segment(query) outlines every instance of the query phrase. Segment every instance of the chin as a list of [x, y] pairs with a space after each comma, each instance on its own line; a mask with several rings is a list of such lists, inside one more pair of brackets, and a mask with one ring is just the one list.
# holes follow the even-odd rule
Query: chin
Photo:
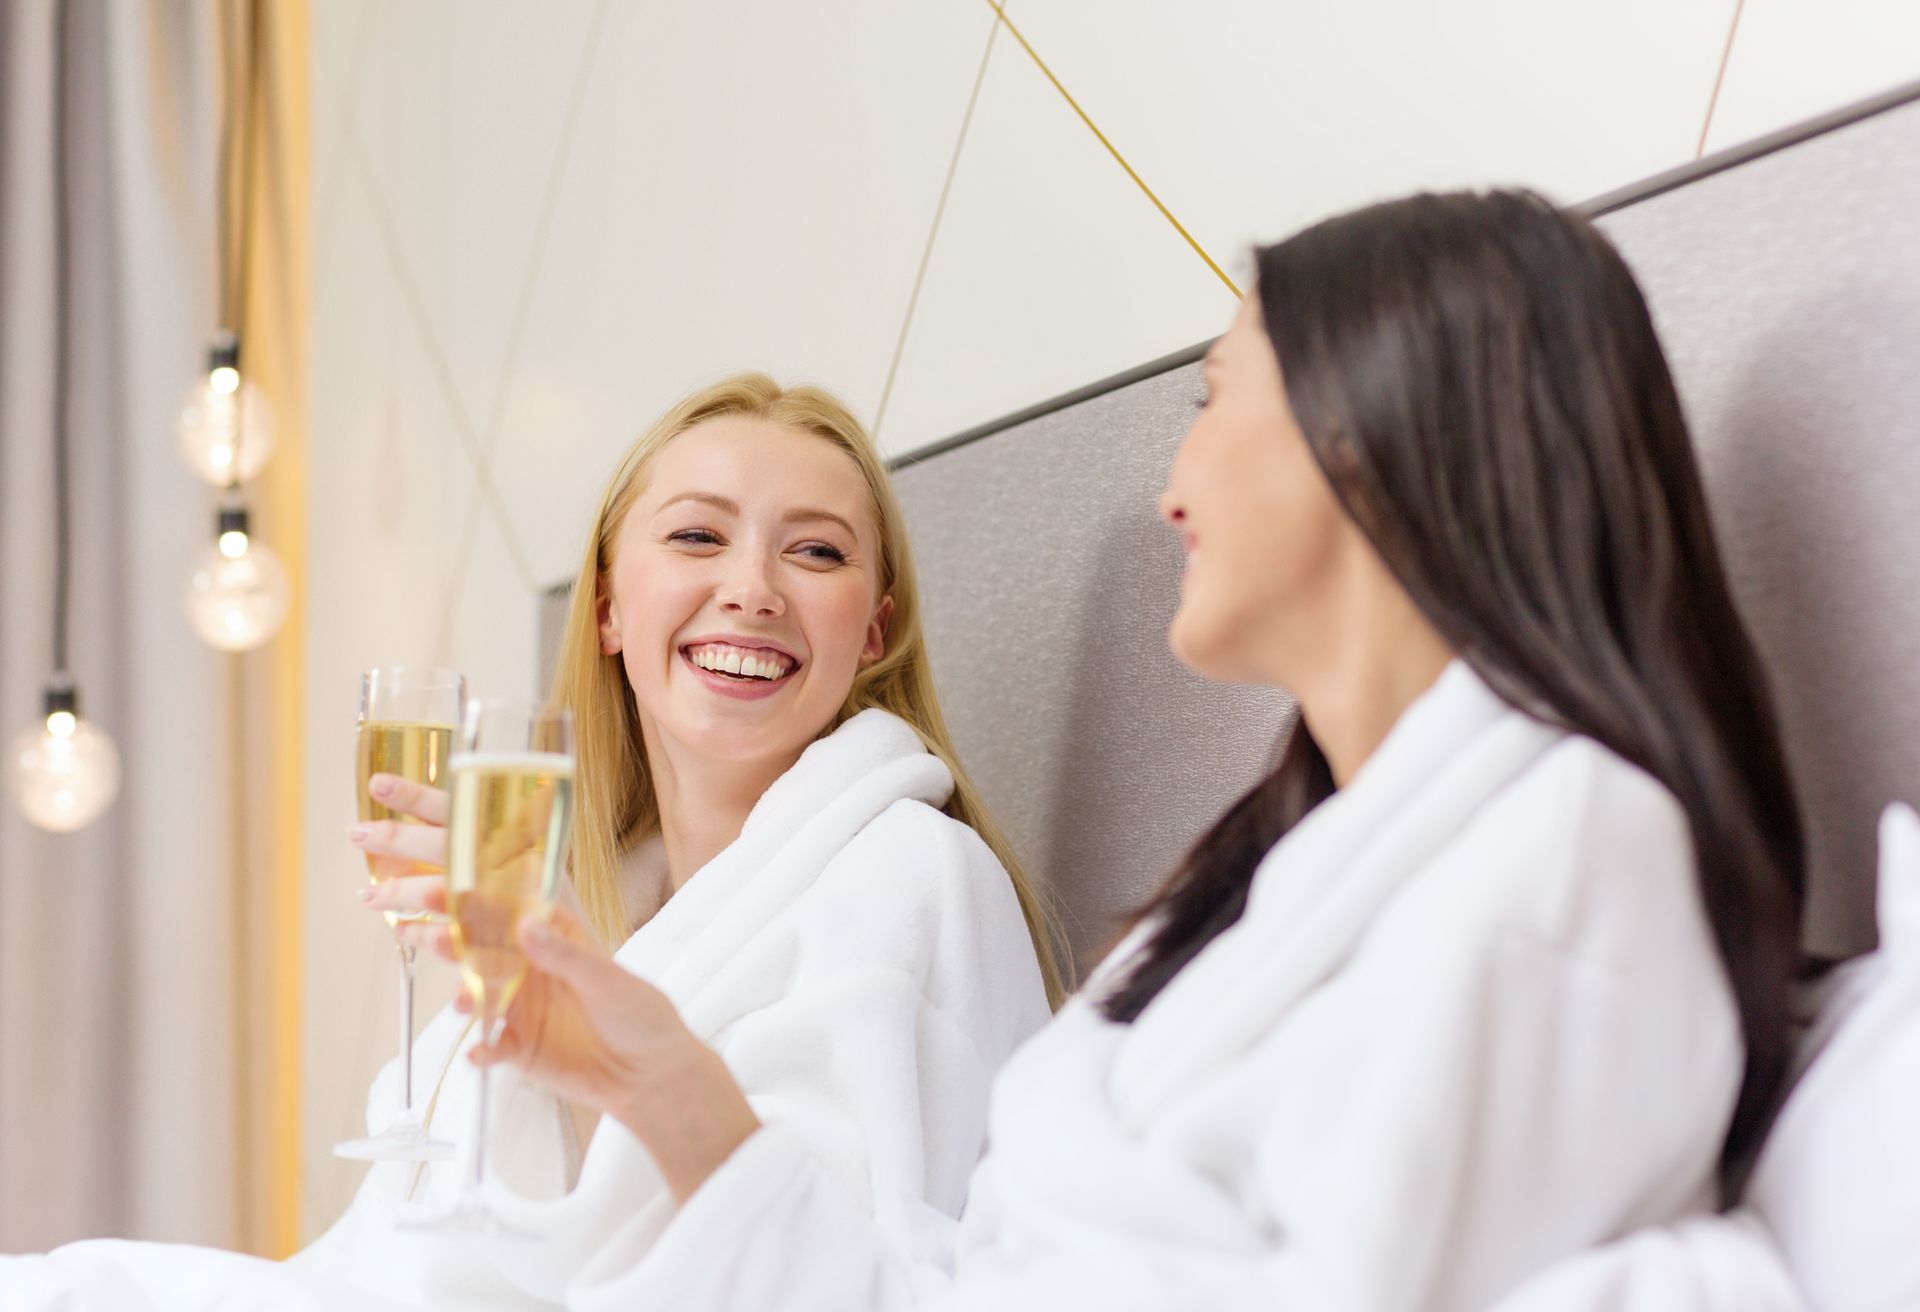
[[1169, 647], [1178, 660], [1193, 673], [1211, 682], [1230, 684], [1264, 682], [1253, 653], [1245, 650], [1248, 628], [1228, 620], [1207, 622], [1183, 606], [1171, 623], [1168, 635]]

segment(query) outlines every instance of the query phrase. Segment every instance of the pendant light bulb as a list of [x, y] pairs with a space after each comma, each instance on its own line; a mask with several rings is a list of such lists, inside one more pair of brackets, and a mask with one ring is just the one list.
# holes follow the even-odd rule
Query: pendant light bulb
[[238, 505], [220, 509], [214, 542], [197, 563], [185, 598], [188, 615], [198, 636], [215, 648], [235, 652], [255, 649], [269, 640], [282, 626], [291, 605], [291, 588], [286, 571], [274, 553], [249, 535], [247, 511]]
[[272, 407], [258, 389], [244, 379], [239, 368], [239, 345], [233, 333], [224, 330], [216, 335], [209, 349], [207, 369], [183, 397], [176, 427], [181, 455], [194, 474], [214, 486], [231, 487], [250, 480], [265, 465], [274, 447]]
[[10, 745], [7, 758], [7, 784], [28, 820], [41, 829], [68, 833], [91, 823], [113, 803], [121, 780], [118, 753], [108, 735], [79, 716], [77, 693], [69, 677], [56, 675], [45, 692], [42, 719], [17, 736]]

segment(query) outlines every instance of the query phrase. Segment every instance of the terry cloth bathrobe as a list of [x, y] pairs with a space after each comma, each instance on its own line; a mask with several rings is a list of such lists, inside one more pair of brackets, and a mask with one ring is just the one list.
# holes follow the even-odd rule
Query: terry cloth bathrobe
[[1497, 1312], [1913, 1312], [1920, 1307], [1920, 815], [1896, 803], [1881, 816], [1878, 894], [1879, 949], [1838, 969], [1822, 994], [1802, 1055], [1807, 1064], [1767, 1140], [1739, 1210], [1644, 1231], [1554, 1267], [1497, 1308]]
[[582, 1309], [974, 1309], [1007, 1312], [1260, 1309], [1264, 1312], [1439, 1312], [1485, 1308], [1537, 1270], [1598, 1243], [1708, 1207], [1744, 1059], [1736, 1012], [1696, 890], [1689, 830], [1665, 789], [1589, 740], [1554, 730], [1508, 708], [1458, 662], [1405, 715], [1351, 783], [1310, 815], [1260, 862], [1243, 919], [1211, 943], [1130, 1026], [1109, 1023], [1096, 1008], [1142, 940], [1127, 939], [1082, 993], [1012, 1059], [992, 1091], [988, 1154], [975, 1175], [954, 1272], [924, 1261], [866, 1218], [863, 1204], [790, 1127], [769, 1123], [722, 1165], [623, 1279], [603, 1266], [575, 1295]]
[[[619, 962], [659, 986], [727, 1063], [755, 1108], [889, 1247], [936, 1268], [948, 1264], [967, 1181], [982, 1149], [989, 1081], [1004, 1060], [1049, 1014], [1031, 941], [1008, 876], [976, 833], [936, 810], [952, 795], [952, 776], [901, 719], [870, 709], [815, 744], [756, 803], [738, 839], [697, 873], [616, 953]], [[146, 1288], [147, 1303], [103, 1302], [100, 1307], [386, 1306], [386, 1301], [467, 1309], [559, 1305], [582, 1272], [620, 1272], [640, 1308], [679, 1306], [646, 1290], [647, 1254], [673, 1222], [673, 1203], [644, 1148], [615, 1121], [601, 1121], [568, 1193], [570, 1123], [557, 1101], [499, 1067], [489, 1165], [500, 1167], [491, 1203], [535, 1239], [437, 1237], [400, 1232], [392, 1223], [409, 1196], [434, 1208], [458, 1194], [465, 1163], [435, 1166], [416, 1190], [412, 1165], [378, 1164], [338, 1225], [287, 1265], [206, 1251], [116, 1242], [74, 1245], [34, 1262], [65, 1267], [10, 1273], [47, 1291], [92, 1280]], [[477, 1074], [463, 1058], [452, 1060], [432, 1121], [436, 1132], [468, 1140]], [[423, 1033], [415, 1058], [430, 1080], [465, 1027], [449, 1012]], [[377, 1087], [370, 1123], [383, 1125], [398, 1109], [390, 1073]], [[11, 1309], [8, 1267], [0, 1262], [0, 1307]], [[44, 1307], [87, 1307], [48, 1299]]]

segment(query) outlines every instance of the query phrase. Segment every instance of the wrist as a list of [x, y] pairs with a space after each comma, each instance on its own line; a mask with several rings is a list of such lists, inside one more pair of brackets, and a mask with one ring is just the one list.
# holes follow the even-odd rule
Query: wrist
[[637, 1083], [615, 1116], [647, 1148], [677, 1204], [685, 1202], [761, 1124], [721, 1057], [689, 1034], [682, 1050], [673, 1059], [656, 1064], [649, 1077]]

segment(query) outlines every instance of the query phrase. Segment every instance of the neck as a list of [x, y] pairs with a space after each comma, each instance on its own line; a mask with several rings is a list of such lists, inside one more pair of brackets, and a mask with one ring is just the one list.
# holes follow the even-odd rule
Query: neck
[[692, 756], [643, 724], [642, 731], [659, 817], [667, 867], [668, 895], [678, 891], [694, 874], [738, 837], [749, 813], [769, 786], [792, 765], [794, 759], [744, 762], [720, 761]]
[[1410, 704], [1433, 685], [1455, 654], [1396, 587], [1389, 596], [1370, 598], [1336, 623], [1315, 626], [1320, 633], [1339, 636], [1317, 645], [1317, 649], [1279, 682], [1297, 695], [1302, 716], [1327, 761], [1336, 786], [1344, 787], [1379, 747]]

